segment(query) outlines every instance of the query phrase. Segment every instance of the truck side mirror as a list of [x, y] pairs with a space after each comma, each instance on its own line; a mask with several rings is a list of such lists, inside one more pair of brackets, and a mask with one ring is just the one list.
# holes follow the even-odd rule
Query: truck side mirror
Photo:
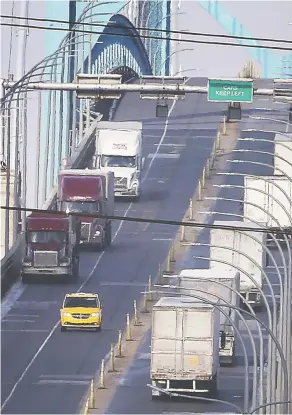
[[220, 331], [220, 349], [224, 349], [226, 345], [226, 335], [224, 331]]

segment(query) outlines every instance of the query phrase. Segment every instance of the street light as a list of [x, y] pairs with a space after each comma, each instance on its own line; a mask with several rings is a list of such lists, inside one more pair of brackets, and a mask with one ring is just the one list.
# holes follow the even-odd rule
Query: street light
[[[287, 295], [284, 295], [283, 308], [285, 310], [287, 310], [288, 322], [288, 333], [284, 333], [286, 332], [282, 329], [282, 324], [284, 324], [284, 320], [281, 321], [280, 328], [282, 335], [286, 334], [286, 341], [285, 341], [283, 336], [283, 343], [285, 347], [287, 358], [290, 362], [289, 347], [290, 341], [289, 334], [290, 330], [289, 325], [290, 312], [288, 304], [290, 304], [289, 299], [289, 292], [288, 286], [290, 285], [289, 283], [289, 279], [288, 275], [292, 275], [289, 273], [287, 276], [287, 270], [288, 269], [284, 268], [285, 276], [286, 277], [284, 281], [284, 293]], [[240, 202], [240, 200], [232, 198], [223, 198], [218, 197], [220, 198], [205, 198], [213, 200], [215, 199], [220, 200], [235, 201]], [[255, 206], [260, 209], [265, 210], [262, 206], [257, 205], [251, 202], [245, 202], [247, 203]], [[271, 216], [272, 216], [269, 212], [265, 212]], [[289, 256], [291, 256], [291, 252], [289, 250]], [[274, 221], [277, 222], [274, 217], [273, 218]], [[282, 262], [286, 263], [286, 260]], [[281, 301], [281, 305], [282, 307], [282, 303]], [[284, 318], [284, 314], [283, 312], [283, 316]]]
[[[190, 244], [193, 246], [206, 246], [218, 248], [232, 252], [240, 255], [244, 257], [254, 264], [260, 271], [264, 278], [270, 290], [272, 299], [273, 307], [273, 318], [272, 318], [269, 305], [268, 304], [267, 299], [263, 291], [261, 286], [256, 282], [254, 278], [245, 271], [244, 274], [250, 279], [260, 292], [266, 307], [270, 323], [269, 322], [269, 326], [277, 333], [277, 319], [276, 300], [273, 288], [266, 273], [263, 268], [261, 263], [260, 264], [251, 257], [244, 252], [233, 247], [228, 247], [211, 243], [211, 244], [195, 242]], [[196, 258], [201, 259], [209, 259], [210, 261], [219, 262], [226, 265], [236, 268], [240, 272], [241, 268], [237, 265], [232, 264], [227, 261], [211, 257], [212, 258], [200, 257], [196, 256]], [[271, 365], [270, 369], [271, 371], [271, 378], [275, 380], [275, 365]], [[273, 352], [274, 351], [270, 350], [271, 355], [269, 360], [273, 363]], [[259, 242], [256, 238], [251, 237], [251, 239], [256, 240], [263, 248], [263, 244]], [[250, 235], [244, 232], [238, 231], [239, 234]]]
[[[259, 240], [255, 238], [250, 234], [248, 234], [249, 238], [250, 238], [257, 242], [261, 245], [263, 250], [268, 254], [272, 261], [278, 275], [280, 286], [280, 298], [283, 298], [283, 294], [282, 277], [278, 264], [277, 264], [273, 255], [269, 248], [263, 244]], [[254, 223], [258, 226], [262, 226], [262, 224], [250, 218], [240, 214], [228, 213], [229, 216], [233, 216], [237, 218], [241, 218], [246, 219], [250, 222]], [[200, 211], [197, 213], [201, 214], [222, 215], [226, 216], [226, 212], [211, 211], [205, 212], [207, 211]], [[283, 314], [283, 305], [280, 299], [280, 321], [283, 321], [281, 317]], [[275, 243], [278, 247], [280, 252], [283, 254], [282, 249], [275, 237], [273, 235], [271, 236], [275, 239]], [[266, 386], [269, 391], [270, 396], [275, 389], [276, 388], [272, 388], [272, 385], [268, 388], [269, 385]], [[280, 331], [280, 338], [282, 338], [282, 323], [279, 327]], [[204, 257], [195, 257], [199, 259], [211, 260], [210, 258]], [[260, 384], [262, 384], [262, 374], [260, 371]], [[230, 267], [231, 266], [238, 270], [238, 267], [230, 263]], [[260, 354], [262, 349], [261, 350], [262, 345], [260, 345]], [[215, 262], [219, 262], [213, 259], [211, 259]], [[245, 304], [249, 304], [246, 301], [245, 299]], [[271, 349], [271, 353], [273, 356], [273, 352]], [[245, 233], [242, 230], [241, 233]], [[271, 366], [269, 370], [272, 370]], [[283, 260], [285, 261], [285, 257]], [[196, 244], [191, 244], [194, 245]], [[273, 292], [272, 295], [273, 297]]]
[[280, 120], [272, 118], [266, 117], [254, 116], [248, 115], [248, 117], [252, 119], [266, 121], [270, 121], [280, 123], [282, 123], [286, 125], [286, 132], [287, 134], [289, 129], [290, 123], [288, 121]]
[[241, 132], [261, 132], [274, 134], [278, 134], [285, 137], [292, 139], [291, 132], [290, 134], [277, 131], [273, 130], [258, 129], [254, 129], [250, 128], [251, 129], [242, 129]]

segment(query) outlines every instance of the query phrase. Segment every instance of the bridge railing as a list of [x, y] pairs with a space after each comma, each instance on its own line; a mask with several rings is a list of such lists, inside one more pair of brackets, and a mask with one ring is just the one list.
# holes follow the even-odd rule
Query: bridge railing
[[[4, 296], [12, 285], [20, 276], [20, 269], [24, 251], [24, 235], [20, 234], [16, 242], [1, 261], [1, 296]], [[95, 133], [98, 123], [102, 117], [101, 113], [95, 121], [94, 121], [86, 132], [78, 147], [68, 161], [66, 168], [84, 168], [93, 154]], [[57, 190], [57, 186], [55, 186], [50, 195], [42, 207], [42, 209], [49, 210], [55, 208], [56, 204]]]

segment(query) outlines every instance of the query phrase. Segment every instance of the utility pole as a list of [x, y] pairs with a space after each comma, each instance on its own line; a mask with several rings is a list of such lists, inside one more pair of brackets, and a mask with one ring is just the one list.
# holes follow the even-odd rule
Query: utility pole
[[[73, 29], [76, 22], [76, 0], [69, 0], [69, 59], [69, 78], [70, 82], [73, 82], [75, 71], [75, 65], [76, 43], [75, 32]], [[68, 110], [68, 132], [69, 136], [67, 138], [68, 141], [69, 155], [71, 155], [72, 147], [73, 140], [72, 140], [74, 132], [73, 131], [73, 112], [74, 104], [73, 106], [74, 98], [74, 91], [70, 92], [69, 91]]]
[[[21, 206], [26, 207], [26, 169], [27, 162], [26, 158], [27, 148], [26, 135], [24, 123], [25, 121], [26, 101], [26, 93], [24, 90], [22, 94], [20, 91], [19, 97], [15, 102], [16, 109], [13, 109], [12, 126], [12, 137], [8, 137], [11, 141], [11, 166], [13, 166], [13, 161], [15, 161], [14, 174], [14, 204], [17, 205], [19, 200], [19, 187], [20, 185], [21, 199]], [[17, 56], [15, 72], [16, 81], [19, 81], [25, 74], [26, 46], [27, 44], [28, 28], [23, 27], [19, 27], [17, 33]], [[22, 0], [19, 4], [19, 16], [28, 19], [29, 0]], [[18, 215], [17, 211], [14, 215], [14, 220], [13, 227], [14, 239], [17, 235], [18, 229]], [[22, 226], [25, 224], [25, 212], [21, 212]]]

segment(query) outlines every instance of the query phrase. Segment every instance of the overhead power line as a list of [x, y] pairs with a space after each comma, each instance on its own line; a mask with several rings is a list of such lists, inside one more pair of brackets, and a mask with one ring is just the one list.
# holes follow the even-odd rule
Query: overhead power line
[[[135, 38], [151, 39], [172, 41], [191, 44], [217, 45], [220, 46], [229, 46], [242, 47], [264, 49], [290, 51], [292, 50], [292, 46], [290, 47], [273, 46], [257, 45], [246, 44], [229, 42], [209, 41], [190, 39], [179, 39], [171, 37], [166, 36], [168, 37], [149, 35], [144, 35], [115, 32], [107, 32], [106, 35], [109, 36], [115, 36]], [[33, 25], [26, 24], [6, 23], [0, 22], [1, 26], [18, 27], [33, 29], [58, 31], [62, 31], [67, 33], [70, 31], [66, 28], [61, 28], [49, 27]], [[74, 29], [74, 33], [91, 34], [104, 34], [104, 31], [82, 30], [78, 29]]]
[[[91, 218], [99, 218], [115, 220], [132, 222], [154, 224], [158, 224], [176, 226], [180, 226], [200, 228], [214, 229], [229, 230], [235, 230], [245, 232], [256, 232], [271, 233], [271, 230], [264, 228], [259, 227], [255, 228], [247, 226], [240, 227], [236, 226], [228, 225], [220, 225], [208, 224], [196, 222], [190, 222], [169, 220], [157, 219], [152, 219], [137, 217], [122, 216], [112, 215], [103, 215], [97, 213], [93, 214], [82, 212], [70, 212], [69, 214], [63, 211], [53, 210], [48, 210], [29, 208], [5, 206], [1, 206], [1, 209], [7, 210], [27, 212], [37, 213], [58, 214], [62, 213], [68, 216], [74, 216], [79, 217], [82, 213], [82, 217]], [[292, 231], [283, 229], [282, 233], [286, 234], [290, 234]]]
[[[191, 36], [211, 37], [218, 38], [223, 38], [241, 40], [249, 40], [256, 41], [277, 43], [292, 44], [292, 40], [282, 39], [263, 38], [257, 37], [240, 36], [221, 34], [216, 34], [200, 32], [194, 32], [186, 30], [170, 30], [154, 28], [151, 28], [136, 26], [136, 29], [150, 32], [152, 31], [169, 34], [187, 34]], [[32, 17], [27, 18], [25, 17], [9, 15], [0, 15], [2, 19], [3, 18], [17, 19], [19, 20], [43, 22], [63, 24], [69, 25], [69, 20], [47, 19]], [[115, 28], [124, 29], [124, 26], [118, 24], [109, 20], [108, 24], [99, 23], [77, 22], [72, 29], [73, 32], [75, 27], [81, 26], [98, 27], [108, 27], [109, 22]]]

